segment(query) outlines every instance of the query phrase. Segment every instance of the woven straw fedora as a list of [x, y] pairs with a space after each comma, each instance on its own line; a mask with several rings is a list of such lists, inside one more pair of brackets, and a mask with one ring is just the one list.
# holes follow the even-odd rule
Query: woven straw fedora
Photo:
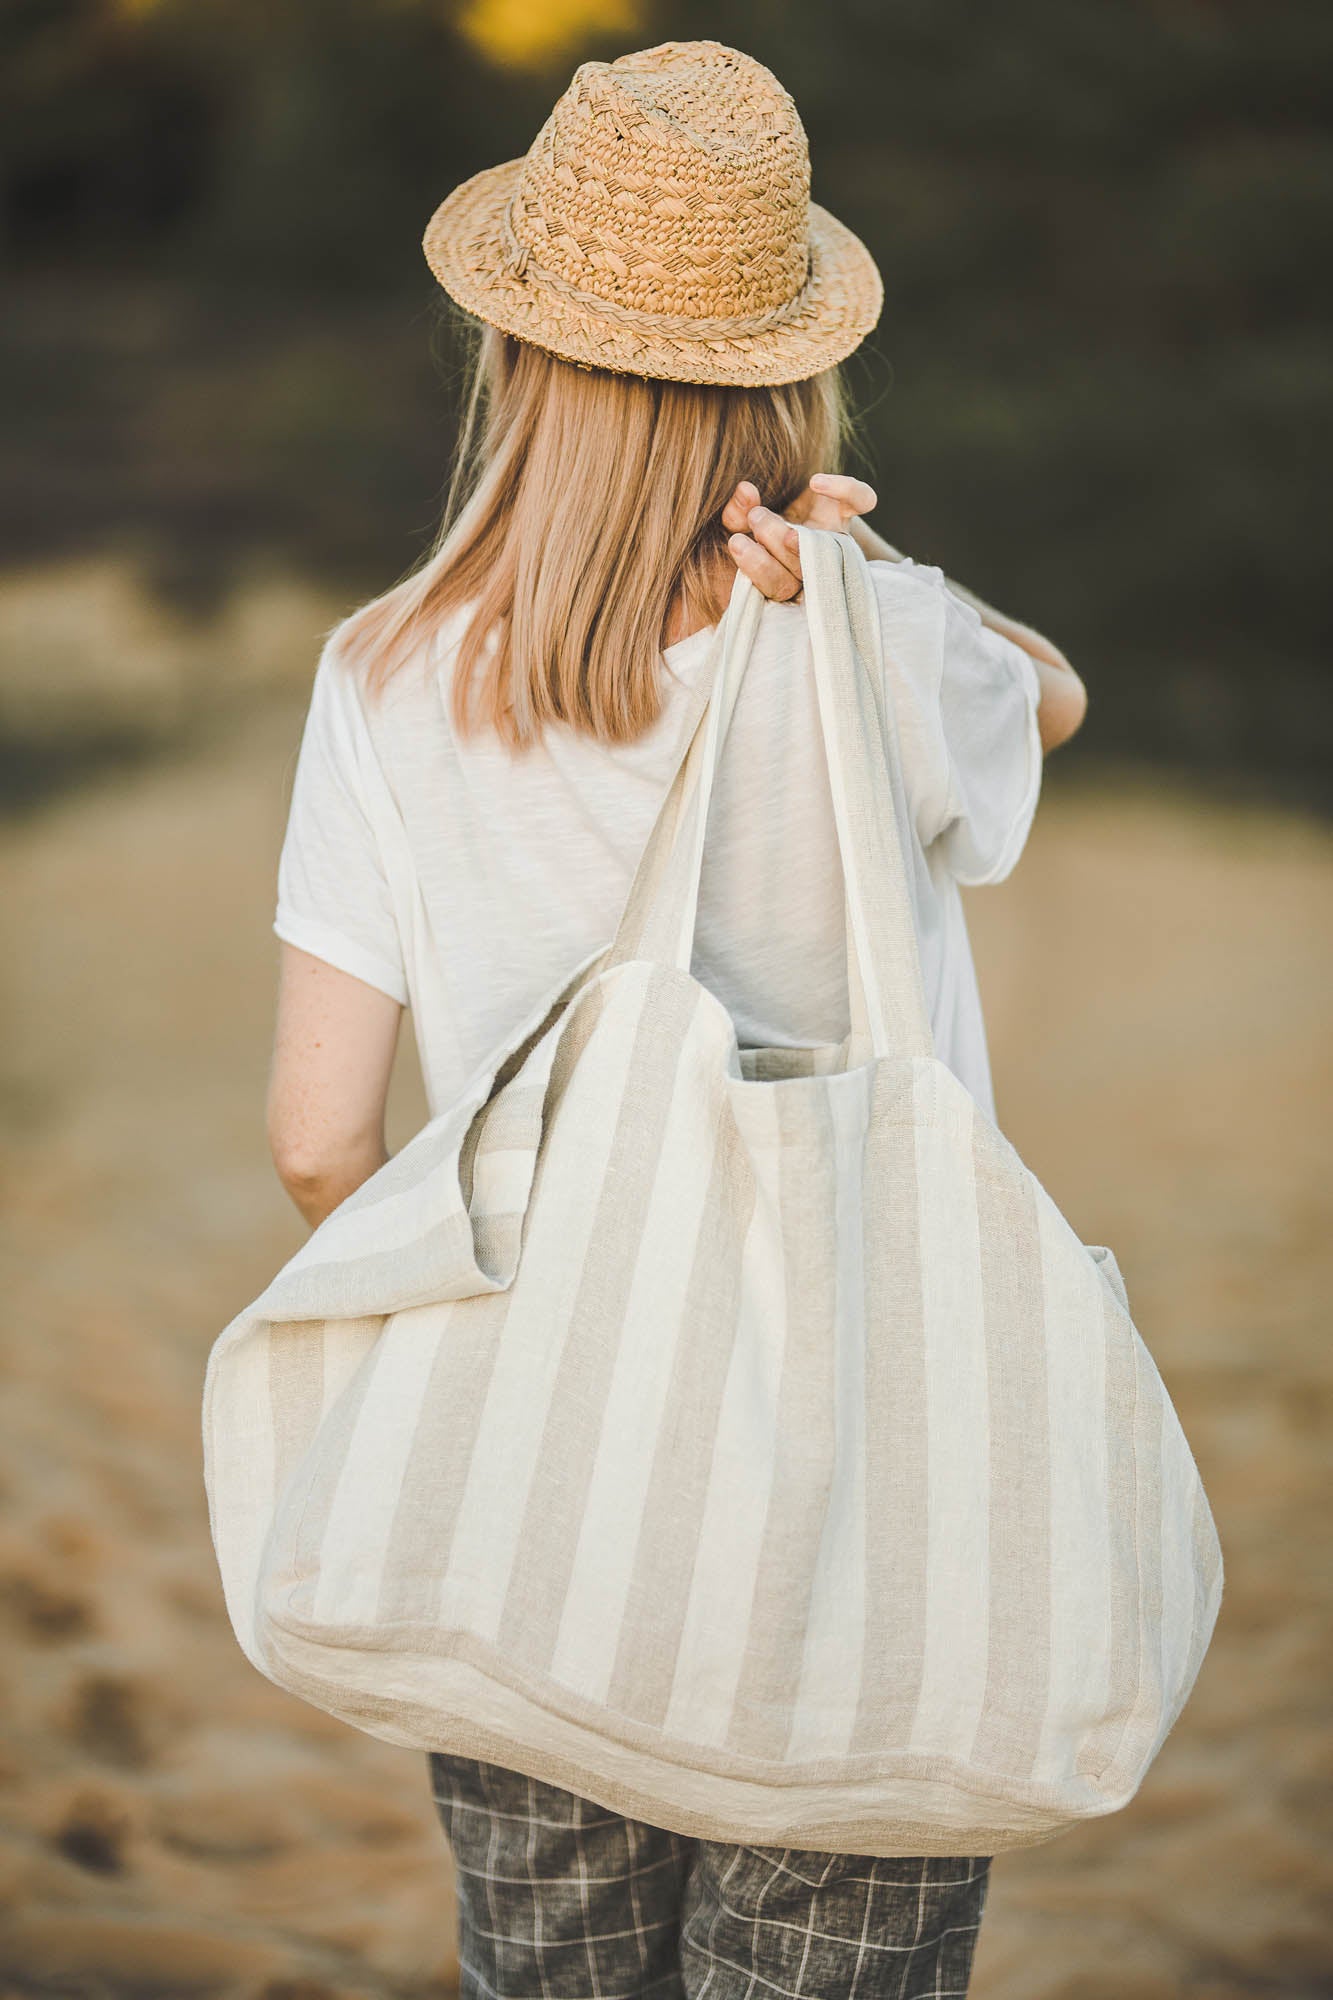
[[456, 188], [432, 215], [422, 247], [442, 288], [472, 316], [569, 361], [615, 372], [694, 383], [757, 386], [801, 380], [835, 364], [854, 350], [880, 317], [883, 283], [870, 253], [854, 234], [810, 200], [807, 137], [791, 97], [762, 63], [712, 40], [674, 43], [579, 67], [526, 156], [485, 170]]

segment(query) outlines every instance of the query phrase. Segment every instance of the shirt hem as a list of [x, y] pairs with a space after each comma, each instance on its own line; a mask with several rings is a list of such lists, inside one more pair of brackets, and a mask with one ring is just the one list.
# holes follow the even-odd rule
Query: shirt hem
[[977, 887], [998, 884], [1012, 872], [1023, 851], [1040, 794], [1044, 768], [1038, 713], [1041, 695], [1040, 682], [1035, 665], [1025, 650], [1012, 641], [1019, 660], [1019, 669], [1028, 702], [1027, 728], [1028, 774], [1022, 797], [998, 856], [987, 870], [973, 875], [953, 870], [956, 881], [963, 887]]

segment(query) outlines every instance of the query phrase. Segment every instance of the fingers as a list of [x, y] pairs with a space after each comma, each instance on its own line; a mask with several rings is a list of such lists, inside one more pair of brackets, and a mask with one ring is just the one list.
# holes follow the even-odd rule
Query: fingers
[[751, 482], [742, 481], [722, 511], [722, 523], [728, 534], [747, 531], [750, 510], [759, 504], [761, 497], [758, 490]]
[[811, 489], [823, 500], [829, 500], [839, 507], [847, 520], [873, 511], [877, 503], [876, 491], [866, 482], [842, 475], [828, 474], [814, 474], [809, 482]]
[[750, 511], [748, 519], [749, 532], [768, 552], [778, 562], [790, 571], [798, 580], [802, 576], [797, 529], [780, 516], [762, 506], [753, 506]]
[[788, 512], [788, 519], [821, 529], [843, 531], [850, 520], [873, 510], [878, 501], [875, 491], [865, 482], [844, 475], [816, 474]]
[[753, 537], [737, 533], [730, 536], [727, 546], [738, 567], [756, 586], [766, 598], [782, 602], [793, 601], [801, 594], [801, 578], [775, 557]]
[[741, 481], [722, 512], [722, 523], [729, 536], [728, 547], [737, 565], [770, 600], [793, 601], [801, 595], [802, 579], [796, 523], [842, 532], [853, 518], [871, 512], [877, 503], [876, 491], [865, 482], [845, 475], [817, 474], [783, 517], [762, 506], [755, 484]]
[[[867, 482], [848, 476], [833, 474], [815, 474], [804, 491], [786, 512], [788, 522], [808, 522], [815, 526], [842, 528], [848, 520], [871, 512], [877, 504], [877, 493]], [[722, 523], [728, 534], [749, 530], [751, 511], [762, 503], [760, 494], [753, 482], [741, 481], [722, 512]]]
[[722, 514], [723, 525], [728, 532], [728, 547], [738, 567], [767, 598], [777, 601], [795, 601], [802, 589], [796, 532], [769, 510], [760, 506], [758, 489], [749, 481], [740, 482]]
[[767, 597], [780, 601], [792, 601], [801, 593], [802, 580], [797, 529], [763, 506], [752, 506], [748, 516], [749, 536], [732, 535], [729, 545], [738, 564]]

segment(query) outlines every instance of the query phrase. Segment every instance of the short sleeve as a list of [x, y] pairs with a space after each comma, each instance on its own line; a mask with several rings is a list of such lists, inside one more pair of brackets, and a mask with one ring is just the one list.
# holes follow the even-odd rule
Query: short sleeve
[[280, 938], [408, 1004], [408, 987], [392, 896], [367, 799], [366, 760], [374, 756], [351, 676], [329, 644], [323, 651], [316, 670], [294, 774], [286, 829], [278, 864], [276, 911], [272, 928]]
[[977, 610], [949, 589], [940, 569], [908, 561], [903, 564], [876, 563], [887, 676], [891, 684], [908, 796], [921, 845], [942, 854], [950, 873], [966, 887], [1000, 882], [1013, 870], [1027, 840], [1040, 793], [1044, 759], [1037, 716], [1041, 691], [1036, 666], [1024, 649], [984, 624]]

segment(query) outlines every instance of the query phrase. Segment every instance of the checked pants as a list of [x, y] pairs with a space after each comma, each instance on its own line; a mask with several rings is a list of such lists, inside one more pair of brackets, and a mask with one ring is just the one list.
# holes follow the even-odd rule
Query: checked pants
[[429, 1752], [431, 1790], [455, 1862], [461, 2000], [949, 2000], [965, 1994], [988, 1885], [989, 1857], [880, 1858], [700, 1841], [619, 1816], [573, 1793], [491, 1763]]

